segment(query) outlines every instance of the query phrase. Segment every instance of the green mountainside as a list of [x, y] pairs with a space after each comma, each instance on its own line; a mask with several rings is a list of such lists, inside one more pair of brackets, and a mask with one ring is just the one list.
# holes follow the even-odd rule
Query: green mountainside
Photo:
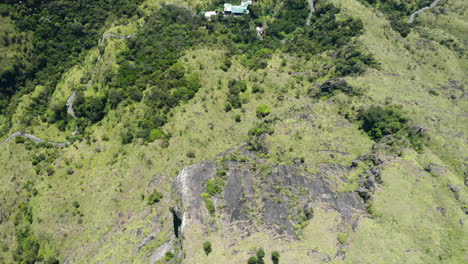
[[[413, 1], [391, 0], [254, 0], [247, 15], [223, 15], [225, 1], [101, 0], [62, 1], [58, 0], [3, 1], [0, 6], [0, 180], [0, 263], [7, 263], [310, 263], [465, 263], [468, 258], [468, 201], [467, 88], [468, 2], [460, 0]], [[208, 17], [205, 12], [217, 10], [218, 14]]]

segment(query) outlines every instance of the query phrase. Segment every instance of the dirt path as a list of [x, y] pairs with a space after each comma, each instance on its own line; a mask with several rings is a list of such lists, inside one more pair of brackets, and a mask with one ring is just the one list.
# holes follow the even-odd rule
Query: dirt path
[[30, 134], [24, 132], [18, 131], [13, 133], [7, 138], [7, 139], [2, 142], [2, 144], [6, 144], [7, 143], [16, 137], [20, 136], [28, 139], [34, 142], [39, 143], [47, 143], [57, 147], [64, 147], [71, 143], [70, 142], [60, 143], [48, 141], [42, 139]]
[[411, 15], [407, 22], [408, 24], [413, 23], [416, 16], [426, 11], [435, 7], [440, 1], [441, 0], [436, 0], [430, 5], [425, 7], [418, 10], [412, 14]]
[[105, 39], [110, 38], [125, 39], [129, 39], [135, 36], [136, 34], [136, 32], [130, 35], [122, 36], [112, 33], [108, 33], [104, 35], [102, 39], [104, 40]]
[[315, 11], [314, 3], [313, 0], [308, 0], [310, 7], [310, 12], [306, 22], [306, 26], [309, 26], [310, 25], [312, 16]]

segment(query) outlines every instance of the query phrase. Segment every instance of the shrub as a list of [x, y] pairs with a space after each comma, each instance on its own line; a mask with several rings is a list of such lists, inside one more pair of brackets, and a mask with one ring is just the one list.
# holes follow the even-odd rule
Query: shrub
[[161, 139], [164, 135], [164, 133], [158, 128], [151, 130], [149, 137], [149, 141], [151, 141], [151, 142], [155, 140]]
[[268, 152], [267, 146], [266, 145], [265, 136], [261, 136], [265, 134], [266, 134], [270, 135], [274, 133], [274, 130], [270, 123], [266, 122], [264, 122], [257, 124], [255, 128], [249, 129], [247, 142], [250, 150], [266, 153]]
[[229, 89], [227, 96], [227, 103], [225, 109], [225, 111], [230, 111], [232, 107], [233, 108], [236, 109], [241, 107], [242, 106], [242, 102], [240, 97], [240, 93], [246, 91], [247, 87], [246, 82], [244, 81], [230, 80], [228, 85]]
[[256, 111], [256, 116], [259, 118], [263, 118], [269, 115], [270, 113], [270, 107], [264, 104], [260, 104], [262, 105], [257, 106]]
[[212, 251], [212, 245], [210, 241], [205, 241], [203, 244], [203, 249], [206, 255], [209, 255]]
[[154, 189], [153, 193], [150, 194], [147, 199], [148, 200], [148, 204], [151, 205], [152, 205], [159, 202], [163, 197], [163, 194], [155, 190]]
[[340, 244], [346, 244], [347, 242], [348, 236], [350, 236], [346, 233], [339, 233], [337, 237], [337, 241], [338, 240]]
[[165, 261], [169, 261], [173, 259], [174, 258], [174, 254], [171, 252], [169, 251], [165, 253]]
[[264, 252], [263, 248], [261, 248], [257, 250], [256, 255], [256, 256], [258, 260], [258, 262], [257, 260], [258, 264], [264, 264], [264, 260], [263, 260], [265, 256], [265, 252]]
[[380, 106], [370, 106], [369, 108], [361, 110], [357, 118], [362, 121], [361, 128], [369, 134], [374, 140], [378, 140], [387, 135], [396, 133], [406, 126], [407, 120], [402, 114], [400, 109], [396, 107], [392, 106], [384, 108]]
[[212, 217], [215, 213], [215, 207], [213, 201], [212, 202], [211, 197], [208, 193], [204, 193], [201, 195], [203, 199], [204, 198], [205, 205], [211, 216], [212, 214]]
[[121, 143], [123, 144], [127, 144], [131, 143], [134, 137], [133, 132], [130, 128], [129, 128], [125, 130], [120, 134], [121, 138]]
[[252, 256], [252, 257], [249, 258], [247, 262], [249, 264], [258, 264], [257, 258]]
[[213, 196], [222, 192], [223, 191], [223, 187], [222, 182], [219, 181], [221, 180], [212, 179], [207, 181], [207, 193], [211, 196]]
[[279, 262], [280, 255], [278, 251], [274, 251], [271, 253], [271, 257], [273, 264], [278, 264]]
[[24, 138], [20, 136], [19, 136], [15, 138], [15, 143], [17, 144], [21, 144], [25, 142], [26, 141], [25, 138]]
[[72, 204], [74, 208], [79, 208], [80, 206], [79, 202], [78, 201], [74, 201]]

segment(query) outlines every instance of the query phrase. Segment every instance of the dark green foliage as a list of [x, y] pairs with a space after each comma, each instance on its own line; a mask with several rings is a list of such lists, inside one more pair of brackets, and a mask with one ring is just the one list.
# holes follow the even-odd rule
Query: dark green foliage
[[38, 258], [38, 254], [40, 246], [37, 240], [32, 233], [31, 229], [31, 225], [33, 221], [33, 217], [32, 210], [27, 203], [23, 203], [19, 206], [19, 210], [16, 215], [14, 222], [16, 234], [17, 243], [18, 245], [16, 249], [13, 253], [13, 258], [16, 262], [21, 263], [31, 264], [35, 263]]
[[352, 96], [361, 95], [362, 91], [349, 85], [345, 80], [341, 79], [331, 79], [321, 84], [319, 88], [319, 93], [315, 94], [315, 97], [319, 97], [328, 98], [340, 92], [342, 92], [348, 94]]
[[308, 53], [312, 54], [324, 51], [330, 49], [334, 49], [342, 47], [348, 44], [352, 38], [361, 34], [363, 30], [363, 24], [361, 20], [352, 17], [348, 17], [343, 20], [337, 20], [336, 16], [341, 10], [332, 4], [319, 4], [312, 18], [310, 26], [300, 30], [295, 31], [287, 41], [286, 46], [287, 51], [298, 55], [302, 55]]
[[370, 106], [369, 108], [361, 110], [357, 118], [362, 121], [361, 128], [369, 134], [374, 140], [378, 140], [387, 135], [396, 133], [402, 129], [406, 126], [407, 120], [403, 115], [400, 108], [394, 107], [388, 107], [374, 106]]
[[266, 121], [264, 122], [258, 123], [255, 127], [249, 130], [248, 135], [251, 136], [259, 136], [263, 134], [268, 134], [270, 135], [274, 133], [274, 130], [270, 122]]
[[60, 263], [59, 260], [54, 257], [50, 257], [43, 263], [48, 264], [58, 264]]
[[262, 247], [256, 251], [257, 263], [260, 264], [264, 264], [265, 262], [264, 263], [265, 252]]
[[393, 147], [392, 150], [397, 150], [398, 148], [411, 147], [420, 152], [422, 151], [424, 146], [428, 141], [429, 137], [426, 133], [424, 128], [417, 126], [410, 126], [407, 118], [402, 113], [401, 107], [395, 106], [388, 106], [384, 107], [376, 106], [370, 106], [369, 108], [360, 110], [358, 117], [361, 122], [361, 128], [365, 131], [375, 140], [379, 140], [388, 135], [393, 135], [390, 139], [385, 142]]
[[149, 205], [152, 205], [159, 202], [163, 197], [163, 194], [155, 190], [154, 189], [153, 193], [150, 194], [147, 199]]
[[109, 17], [132, 16], [141, 0], [132, 1], [116, 0], [109, 4], [107, 0], [87, 1], [62, 1], [58, 0], [44, 1], [26, 1], [6, 0], [6, 5], [2, 4], [1, 11], [3, 15], [9, 14], [10, 18], [14, 21], [19, 30], [31, 32], [34, 34], [32, 39], [33, 49], [30, 56], [28, 65], [18, 65], [2, 73], [0, 77], [0, 109], [2, 109], [2, 102], [3, 98], [9, 98], [19, 91], [23, 93], [29, 92], [38, 84], [43, 84], [46, 88], [44, 101], [34, 105], [34, 109], [44, 107], [49, 103], [48, 99], [61, 76], [64, 71], [79, 62], [81, 53], [96, 45], [100, 37], [100, 29]]
[[222, 62], [221, 69], [226, 72], [229, 70], [232, 65], [232, 62], [229, 57], [225, 57]]
[[209, 255], [212, 251], [212, 245], [210, 241], [205, 241], [203, 244], [203, 249], [206, 255]]
[[78, 93], [74, 102], [74, 108], [75, 114], [79, 117], [83, 117], [88, 119], [92, 122], [96, 122], [101, 120], [105, 115], [105, 98], [93, 96], [94, 97], [83, 97], [83, 94]]
[[215, 195], [220, 193], [223, 191], [225, 182], [224, 181], [222, 177], [216, 176], [215, 179], [208, 180], [206, 183], [207, 187], [207, 193], [211, 196], [215, 196]]
[[225, 108], [225, 110], [229, 111], [233, 108], [236, 109], [241, 107], [242, 105], [242, 101], [240, 97], [240, 93], [245, 91], [247, 90], [247, 86], [245, 81], [230, 80], [228, 86], [229, 88], [227, 96], [227, 102], [228, 102]]
[[264, 104], [260, 104], [262, 105], [257, 106], [256, 111], [256, 116], [259, 118], [263, 118], [269, 115], [270, 113], [270, 107]]
[[[15, 262], [25, 264], [31, 264], [38, 263], [37, 261], [44, 259], [44, 255], [39, 255], [39, 253], [41, 246], [38, 240], [34, 235], [31, 229], [31, 225], [33, 222], [33, 213], [31, 208], [28, 203], [23, 203], [19, 205], [19, 209], [15, 217], [14, 221], [16, 238], [17, 242], [17, 247], [12, 254]], [[55, 257], [49, 256], [45, 263], [50, 264], [55, 264], [59, 263]]]
[[211, 216], [212, 214], [212, 217], [215, 213], [215, 207], [213, 201], [212, 202], [211, 197], [208, 193], [204, 193], [201, 195], [203, 199], [204, 198], [205, 205]]
[[253, 256], [249, 258], [247, 262], [249, 264], [258, 264], [258, 261], [256, 257]]
[[[123, 133], [122, 141], [128, 143], [135, 137], [151, 141], [163, 136], [151, 133], [167, 122], [169, 110], [183, 102], [191, 99], [201, 86], [199, 78], [196, 74], [191, 73], [183, 64], [178, 62], [185, 49], [194, 46], [203, 41], [205, 35], [198, 29], [202, 24], [201, 18], [197, 16], [192, 16], [188, 9], [172, 5], [164, 5], [158, 11], [149, 18], [145, 25], [129, 43], [129, 50], [121, 54], [119, 72], [114, 83], [110, 83], [115, 91], [111, 91], [112, 99], [108, 99], [114, 107], [122, 100], [127, 99], [134, 101], [140, 101], [142, 97], [142, 91], [148, 89], [147, 97], [143, 101], [147, 107], [143, 118], [137, 121], [139, 129], [132, 131], [128, 130]], [[126, 87], [123, 91], [119, 92], [118, 87]]]
[[405, 21], [404, 21], [400, 18], [396, 16], [392, 16], [390, 19], [391, 23], [390, 24], [393, 29], [398, 32], [404, 39], [411, 31], [410, 25]]
[[411, 31], [410, 24], [407, 23], [408, 17], [417, 10], [430, 5], [434, 0], [409, 1], [389, 0], [362, 0], [362, 2], [366, 3], [375, 7], [387, 15], [391, 23], [390, 24], [393, 29], [399, 33], [402, 37], [406, 37]]
[[174, 258], [174, 254], [171, 252], [169, 251], [165, 253], [165, 261], [169, 261], [173, 259]]
[[247, 143], [249, 147], [250, 150], [257, 151], [263, 153], [268, 153], [268, 149], [265, 140], [265, 135], [270, 135], [274, 133], [274, 129], [272, 125], [271, 120], [264, 120], [264, 122], [259, 123], [253, 128], [249, 130], [248, 134]]
[[280, 255], [278, 251], [273, 251], [271, 255], [271, 257], [273, 264], [278, 264], [279, 262]]
[[366, 68], [370, 66], [373, 67], [377, 66], [377, 63], [373, 57], [373, 56], [368, 53], [363, 51], [358, 47], [354, 45], [349, 45], [339, 49], [335, 61], [335, 66], [334, 75], [337, 77], [341, 77], [349, 75], [359, 75], [365, 72]]
[[72, 204], [74, 208], [79, 208], [80, 206], [79, 202], [78, 201], [74, 201]]
[[302, 27], [306, 23], [306, 19], [309, 13], [309, 8], [308, 4], [306, 0], [284, 0], [284, 5], [281, 9], [281, 11], [277, 18], [273, 23], [269, 25], [269, 33], [275, 37], [280, 39], [284, 38], [285, 34], [288, 34], [292, 32], [297, 28]]
[[133, 138], [134, 138], [132, 129], [128, 128], [123, 130], [120, 135], [121, 139], [121, 143], [124, 144], [128, 144], [132, 142]]

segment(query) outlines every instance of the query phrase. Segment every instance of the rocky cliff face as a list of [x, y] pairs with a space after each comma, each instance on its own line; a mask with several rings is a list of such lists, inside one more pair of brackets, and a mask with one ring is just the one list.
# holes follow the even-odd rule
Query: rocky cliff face
[[[356, 227], [360, 218], [366, 215], [365, 207], [361, 198], [354, 192], [347, 192], [341, 193], [337, 191], [335, 180], [342, 180], [338, 175], [351, 169], [331, 164], [321, 172], [313, 173], [306, 172], [301, 163], [290, 165], [283, 165], [271, 164], [248, 151], [243, 151], [240, 159], [238, 154], [226, 153], [211, 161], [199, 162], [183, 169], [178, 175], [174, 184], [175, 193], [178, 201], [176, 208], [177, 214], [182, 220], [181, 230], [183, 234], [201, 225], [204, 233], [216, 230], [227, 230], [226, 238], [233, 236], [243, 239], [259, 231], [266, 232], [274, 237], [280, 237], [286, 240], [300, 240], [302, 230], [314, 216], [314, 211], [320, 208], [338, 213], [340, 218], [336, 225]], [[333, 170], [336, 178], [332, 180]], [[210, 207], [211, 202], [215, 208]]]

